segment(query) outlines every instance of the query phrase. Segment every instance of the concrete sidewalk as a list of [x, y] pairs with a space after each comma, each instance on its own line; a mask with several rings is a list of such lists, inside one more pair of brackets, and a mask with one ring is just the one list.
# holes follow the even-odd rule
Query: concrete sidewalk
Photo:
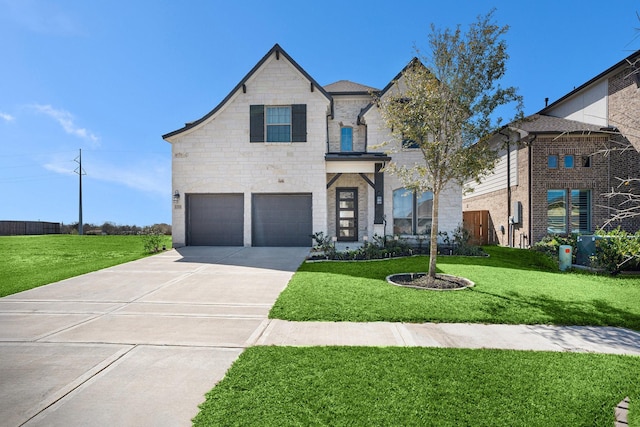
[[188, 426], [205, 394], [219, 381], [244, 348], [254, 345], [293, 345], [423, 346], [593, 352], [640, 355], [640, 333], [618, 328], [530, 326], [510, 325], [369, 323], [294, 322], [266, 319], [270, 308], [308, 252], [305, 248], [236, 248], [188, 247], [77, 277], [0, 299], [0, 424], [8, 426]]
[[640, 333], [626, 329], [609, 327], [550, 326], [542, 325], [500, 325], [431, 323], [417, 324], [382, 322], [359, 323], [303, 322], [291, 322], [273, 319], [255, 345], [326, 346], [389, 346], [446, 347], [454, 348], [530, 350], [535, 351], [588, 352], [610, 354], [635, 355], [640, 356]]

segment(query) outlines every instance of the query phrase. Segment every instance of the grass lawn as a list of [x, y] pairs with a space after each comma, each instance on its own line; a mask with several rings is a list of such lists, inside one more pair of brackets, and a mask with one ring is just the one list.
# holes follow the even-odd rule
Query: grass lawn
[[617, 326], [640, 330], [640, 277], [612, 277], [575, 272], [562, 273], [554, 269], [542, 255], [531, 251], [498, 247], [488, 247], [489, 258], [451, 257], [438, 257], [438, 267], [441, 272], [465, 277], [477, 283], [474, 288], [461, 291], [440, 292], [396, 287], [386, 283], [385, 277], [393, 273], [425, 271], [428, 267], [428, 257], [415, 257], [382, 261], [305, 263], [299, 269], [270, 312], [270, 318], [300, 321], [378, 321], [522, 324], [536, 324]]
[[637, 408], [640, 395], [640, 357], [589, 354], [424, 348], [318, 347], [297, 348], [289, 347], [254, 347], [246, 350], [235, 363], [221, 382], [209, 392], [194, 422], [195, 426], [225, 425], [294, 426], [333, 425], [374, 426], [391, 425], [414, 426], [612, 426], [614, 422], [614, 406], [626, 396], [631, 397], [632, 425], [638, 425]]
[[[47, 235], [45, 236], [0, 236], [0, 297], [93, 271], [141, 258], [149, 254], [145, 252], [143, 236], [109, 236]], [[167, 247], [171, 247], [171, 236], [165, 236]]]

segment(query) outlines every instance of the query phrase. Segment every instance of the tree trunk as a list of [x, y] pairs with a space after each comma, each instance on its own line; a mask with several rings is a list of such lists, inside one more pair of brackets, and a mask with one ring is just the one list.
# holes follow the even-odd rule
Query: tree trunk
[[430, 252], [428, 276], [428, 281], [432, 283], [435, 279], [436, 271], [437, 246], [438, 228], [438, 216], [439, 194], [439, 190], [434, 189], [433, 193], [432, 216], [432, 223], [430, 237]]

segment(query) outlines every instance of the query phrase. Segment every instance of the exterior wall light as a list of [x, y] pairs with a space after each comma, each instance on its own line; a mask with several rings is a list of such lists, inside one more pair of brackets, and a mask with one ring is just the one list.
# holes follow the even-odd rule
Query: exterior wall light
[[174, 194], [173, 195], [173, 199], [174, 203], [178, 203], [180, 199], [180, 194], [178, 190], [175, 190]]

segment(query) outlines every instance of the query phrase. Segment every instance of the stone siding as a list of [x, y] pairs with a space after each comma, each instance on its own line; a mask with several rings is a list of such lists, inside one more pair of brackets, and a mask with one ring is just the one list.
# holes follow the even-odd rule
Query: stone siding
[[334, 117], [328, 123], [329, 152], [341, 152], [341, 127], [351, 127], [353, 130], [353, 152], [363, 152], [367, 151], [366, 142], [366, 126], [357, 124], [357, 118], [361, 110], [367, 106], [371, 99], [369, 96], [352, 96], [334, 95]]
[[[308, 80], [284, 58], [277, 60], [273, 54], [246, 83], [246, 93], [240, 90], [213, 116], [197, 127], [178, 136], [172, 145], [172, 169], [173, 188], [182, 194], [180, 203], [173, 206], [173, 233], [174, 245], [179, 246], [186, 244], [186, 207], [184, 203], [186, 194], [221, 193], [243, 193], [245, 197], [245, 212], [244, 243], [251, 246], [251, 193], [311, 193], [313, 202], [313, 231], [326, 231], [327, 224], [326, 193], [326, 179], [324, 155], [326, 151], [326, 116], [330, 102], [318, 91], [311, 92]], [[249, 111], [252, 104], [277, 105], [307, 104], [307, 141], [298, 143], [249, 143]]]

